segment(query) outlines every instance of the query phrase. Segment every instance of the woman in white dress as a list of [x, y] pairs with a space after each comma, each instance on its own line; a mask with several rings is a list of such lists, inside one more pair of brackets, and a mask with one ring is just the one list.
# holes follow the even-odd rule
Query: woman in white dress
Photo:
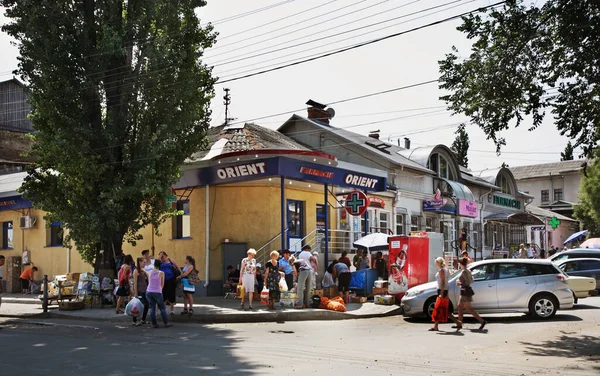
[[252, 311], [253, 294], [255, 289], [256, 275], [256, 258], [255, 260], [256, 251], [252, 248], [247, 251], [247, 257], [242, 260], [241, 265], [241, 281], [244, 288], [244, 295], [242, 295], [241, 304], [241, 309], [244, 309], [244, 302], [246, 293], [248, 293], [249, 301], [249, 307]]

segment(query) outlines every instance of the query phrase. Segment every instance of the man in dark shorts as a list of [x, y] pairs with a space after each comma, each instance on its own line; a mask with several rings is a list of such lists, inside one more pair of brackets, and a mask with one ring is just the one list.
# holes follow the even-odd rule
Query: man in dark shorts
[[338, 289], [340, 297], [344, 298], [345, 303], [349, 303], [350, 298], [349, 297], [349, 287], [351, 278], [351, 274], [349, 269], [344, 263], [340, 262], [335, 264], [333, 268], [333, 276], [334, 280], [338, 279]]

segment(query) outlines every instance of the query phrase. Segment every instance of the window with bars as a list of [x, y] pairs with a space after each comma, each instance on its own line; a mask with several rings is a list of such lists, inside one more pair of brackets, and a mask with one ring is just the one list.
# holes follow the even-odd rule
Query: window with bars
[[419, 231], [420, 219], [422, 217], [418, 216], [411, 216], [411, 221], [410, 228], [411, 232], [414, 231]]
[[396, 235], [405, 235], [405, 226], [404, 228], [405, 220], [405, 215], [401, 214], [396, 214]]
[[563, 192], [562, 188], [558, 188], [560, 189], [554, 189], [554, 201], [558, 201], [563, 200]]

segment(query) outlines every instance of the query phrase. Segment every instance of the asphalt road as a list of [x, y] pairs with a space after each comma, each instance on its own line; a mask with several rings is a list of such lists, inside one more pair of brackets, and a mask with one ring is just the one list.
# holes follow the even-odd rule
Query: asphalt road
[[522, 315], [499, 315], [487, 318], [490, 323], [484, 332], [477, 332], [478, 323], [469, 319], [462, 332], [457, 333], [447, 324], [440, 327], [444, 332], [427, 332], [431, 324], [425, 320], [408, 321], [400, 316], [378, 319], [327, 322], [321, 321], [279, 323], [207, 325], [180, 324], [170, 328], [153, 329], [103, 323], [54, 320], [50, 322], [4, 319], [0, 321], [0, 375], [134, 375], [155, 372], [160, 374], [271, 375], [321, 374], [376, 375], [599, 375], [600, 371], [600, 296], [583, 300], [574, 310], [561, 311], [550, 321], [533, 321]]

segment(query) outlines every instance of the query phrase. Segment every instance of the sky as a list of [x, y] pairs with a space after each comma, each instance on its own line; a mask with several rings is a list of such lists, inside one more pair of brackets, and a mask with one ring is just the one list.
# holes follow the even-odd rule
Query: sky
[[[389, 35], [402, 32], [493, 4], [491, 0], [219, 0], [208, 0], [208, 5], [198, 10], [202, 23], [212, 23], [218, 35], [216, 44], [204, 53], [206, 65], [214, 66], [213, 73], [223, 81], [294, 62]], [[229, 115], [236, 122], [250, 121], [275, 130], [295, 113], [306, 117], [306, 101], [310, 99], [325, 104], [437, 79], [439, 75], [438, 62], [456, 45], [461, 56], [469, 56], [471, 43], [456, 29], [461, 20], [455, 20], [424, 28], [335, 55], [263, 74], [224, 83], [217, 83], [212, 104], [212, 127], [224, 122], [223, 88], [229, 88], [231, 97]], [[436, 144], [452, 145], [457, 124], [466, 120], [464, 116], [450, 114], [439, 97], [445, 93], [434, 83], [332, 105], [336, 113], [330, 124], [364, 134], [379, 130], [382, 140], [402, 144], [405, 137], [411, 138], [411, 147]], [[467, 124], [467, 129], [471, 142], [468, 155], [469, 167], [474, 171], [498, 167], [504, 162], [511, 166], [534, 164], [558, 161], [569, 139], [558, 132], [549, 115], [542, 125], [533, 131], [528, 131], [529, 122], [501, 133], [507, 143], [500, 156], [496, 155], [495, 146], [476, 125]], [[0, 32], [0, 80], [10, 79], [17, 64], [18, 51], [7, 34]], [[1, 14], [0, 23], [5, 24], [8, 19]]]

